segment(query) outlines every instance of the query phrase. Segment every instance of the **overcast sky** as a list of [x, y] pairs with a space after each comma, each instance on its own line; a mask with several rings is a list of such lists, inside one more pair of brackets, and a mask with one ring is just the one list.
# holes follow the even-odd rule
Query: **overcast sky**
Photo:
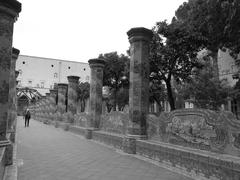
[[185, 0], [19, 0], [22, 4], [22, 11], [19, 16], [18, 21], [15, 23], [14, 32], [13, 46], [19, 49], [23, 55], [27, 55], [83, 62], [87, 62], [89, 59], [98, 57], [99, 53], [106, 53], [114, 51], [125, 54], [129, 46], [128, 38], [125, 32], [134, 27], [141, 27], [152, 28], [157, 21], [161, 21], [166, 19], [170, 21], [174, 15], [175, 11]]

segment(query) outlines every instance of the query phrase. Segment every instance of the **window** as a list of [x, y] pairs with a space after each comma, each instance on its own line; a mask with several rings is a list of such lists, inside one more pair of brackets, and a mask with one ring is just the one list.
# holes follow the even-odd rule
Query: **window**
[[54, 67], [54, 65], [51, 65], [51, 67]]
[[54, 78], [57, 78], [58, 77], [58, 73], [54, 73]]
[[71, 69], [70, 65], [68, 68], [69, 69]]
[[25, 61], [23, 61], [22, 64], [25, 64]]
[[86, 68], [82, 69], [85, 71], [86, 71]]
[[31, 86], [32, 86], [32, 80], [28, 80], [28, 85]]
[[43, 88], [44, 88], [44, 82], [43, 81], [40, 83], [40, 87]]

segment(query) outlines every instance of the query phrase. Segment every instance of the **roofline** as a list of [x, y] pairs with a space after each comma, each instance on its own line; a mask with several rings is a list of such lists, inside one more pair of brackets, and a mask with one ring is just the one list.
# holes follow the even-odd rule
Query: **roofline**
[[76, 63], [87, 64], [89, 63], [74, 61], [70, 60], [66, 60], [51, 58], [41, 57], [37, 56], [25, 55], [21, 54], [18, 56], [22, 56], [34, 58], [39, 58], [47, 60], [54, 60], [58, 61], [71, 62]]

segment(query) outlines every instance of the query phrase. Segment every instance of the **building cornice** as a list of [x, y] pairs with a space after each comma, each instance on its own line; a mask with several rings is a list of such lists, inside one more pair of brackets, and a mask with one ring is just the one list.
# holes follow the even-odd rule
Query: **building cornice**
[[38, 59], [48, 60], [52, 60], [64, 62], [66, 62], [79, 63], [83, 64], [88, 65], [88, 63], [75, 61], [70, 60], [66, 60], [51, 58], [41, 57], [37, 56], [25, 55], [23, 55], [22, 54], [18, 56], [22, 57], [26, 57]]

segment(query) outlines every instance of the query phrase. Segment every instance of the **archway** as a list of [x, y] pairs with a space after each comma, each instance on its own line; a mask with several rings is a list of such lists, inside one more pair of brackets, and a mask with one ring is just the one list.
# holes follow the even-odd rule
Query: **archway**
[[36, 101], [42, 97], [42, 96], [37, 90], [32, 88], [25, 87], [23, 88], [17, 88], [17, 101], [18, 109], [17, 107], [18, 111], [18, 115], [22, 115], [24, 110], [30, 105], [35, 103]]

